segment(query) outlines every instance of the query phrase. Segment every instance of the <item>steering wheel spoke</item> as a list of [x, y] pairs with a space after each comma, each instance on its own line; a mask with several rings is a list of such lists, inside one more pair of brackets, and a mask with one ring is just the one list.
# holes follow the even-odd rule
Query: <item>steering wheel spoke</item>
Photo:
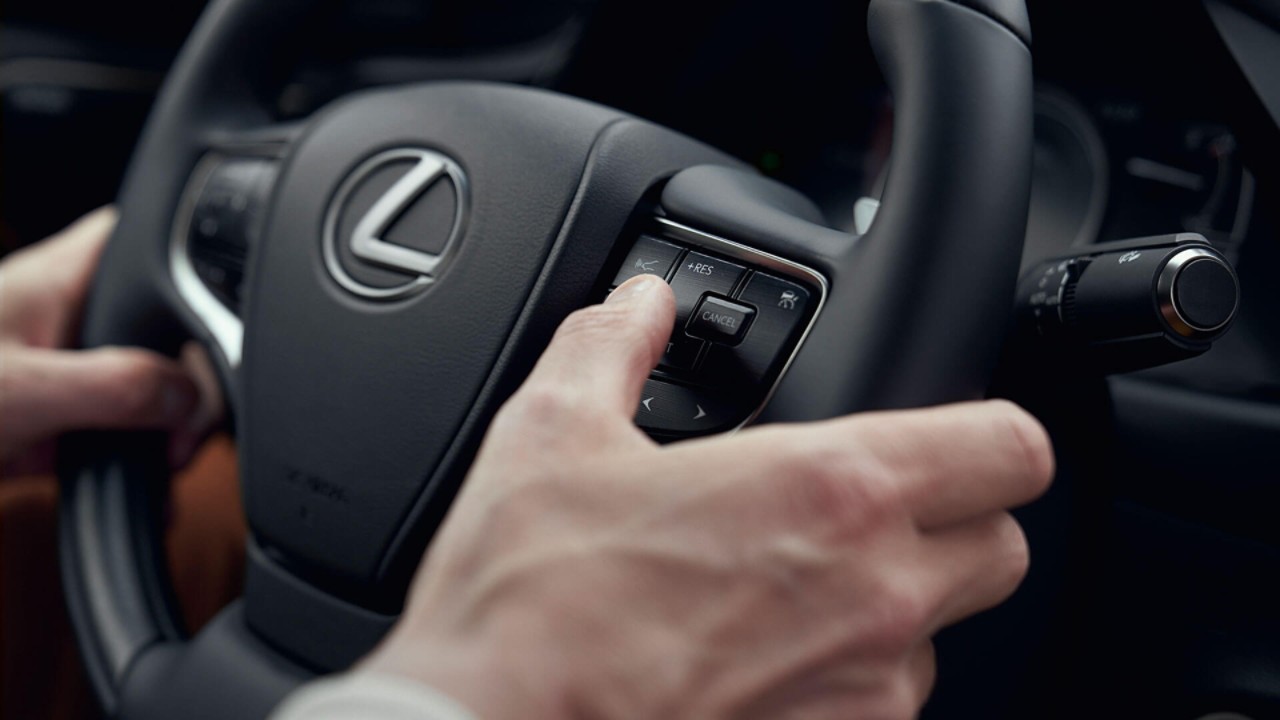
[[232, 374], [239, 367], [243, 340], [242, 308], [245, 275], [252, 250], [260, 241], [280, 166], [303, 126], [294, 123], [241, 130], [211, 132], [206, 140], [208, 148], [196, 163], [178, 201], [169, 238], [168, 271], [178, 298], [193, 324], [192, 331], [198, 337], [207, 338]]

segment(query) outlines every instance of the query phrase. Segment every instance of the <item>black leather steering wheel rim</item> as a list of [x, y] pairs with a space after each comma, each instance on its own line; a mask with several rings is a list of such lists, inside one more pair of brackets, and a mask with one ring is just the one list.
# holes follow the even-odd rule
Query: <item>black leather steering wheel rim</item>
[[[560, 225], [607, 246], [618, 236], [620, 209], [595, 222], [590, 211], [612, 201], [607, 174], [630, 162], [646, 178], [672, 178], [661, 194], [661, 207], [671, 218], [709, 232], [749, 240], [760, 250], [799, 261], [822, 272], [832, 285], [829, 303], [768, 410], [770, 420], [810, 420], [875, 408], [917, 406], [982, 396], [1003, 340], [1023, 238], [1031, 167], [1031, 68], [1027, 14], [1021, 0], [873, 0], [869, 23], [875, 50], [896, 101], [894, 153], [882, 207], [872, 231], [858, 239], [829, 229], [798, 212], [773, 184], [743, 172], [738, 163], [698, 144], [607, 109], [582, 104], [562, 105], [592, 131], [588, 173], [576, 180], [573, 200], [558, 215]], [[145, 434], [96, 433], [66, 439], [62, 454], [60, 554], [68, 605], [92, 684], [109, 715], [165, 718], [179, 709], [188, 717], [264, 716], [288, 690], [320, 669], [341, 666], [341, 659], [317, 659], [264, 638], [245, 621], [245, 607], [233, 606], [194, 639], [185, 639], [163, 565], [161, 518], [167, 476], [159, 439]], [[211, 5], [184, 49], [152, 112], [120, 197], [122, 220], [101, 262], [82, 332], [83, 345], [128, 344], [170, 352], [190, 336], [217, 350], [219, 341], [182, 300], [168, 271], [168, 240], [183, 187], [200, 158], [214, 146], [270, 123], [269, 90], [313, 8], [304, 0], [222, 0]], [[521, 334], [543, 338], [582, 297], [547, 298], [566, 273], [598, 273], [609, 247], [555, 277], [537, 276], [536, 294], [545, 300], [540, 317], [519, 316]], [[385, 629], [391, 617], [371, 610], [351, 633], [372, 642]], [[246, 400], [235, 393], [236, 370], [225, 353], [214, 354], [237, 414]], [[543, 107], [539, 99], [493, 90], [508, 107]], [[448, 487], [421, 525], [428, 534], [452, 495]], [[509, 378], [484, 386], [491, 405], [513, 389]], [[470, 413], [459, 432], [482, 432], [485, 413]], [[471, 443], [449, 445], [449, 457], [463, 465]], [[248, 136], [269, 144], [277, 139], [270, 131]], [[562, 253], [562, 237], [547, 252]]]

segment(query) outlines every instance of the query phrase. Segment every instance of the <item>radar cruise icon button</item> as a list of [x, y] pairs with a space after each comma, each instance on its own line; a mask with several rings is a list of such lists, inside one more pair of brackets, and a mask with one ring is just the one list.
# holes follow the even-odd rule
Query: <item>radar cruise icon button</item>
[[642, 236], [632, 248], [613, 281], [612, 287], [616, 287], [634, 277], [645, 274], [653, 275], [665, 279], [684, 251], [681, 247], [647, 236]]

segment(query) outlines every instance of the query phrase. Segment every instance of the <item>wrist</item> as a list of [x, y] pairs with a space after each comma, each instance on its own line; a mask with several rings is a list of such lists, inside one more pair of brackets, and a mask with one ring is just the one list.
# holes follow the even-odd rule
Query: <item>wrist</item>
[[468, 708], [479, 718], [494, 720], [567, 717], [569, 704], [566, 700], [565, 685], [557, 675], [562, 665], [548, 656], [531, 657], [519, 641], [497, 642], [478, 637], [456, 638], [418, 631], [409, 634], [398, 627], [373, 653], [360, 663], [357, 671], [408, 679], [447, 695]]

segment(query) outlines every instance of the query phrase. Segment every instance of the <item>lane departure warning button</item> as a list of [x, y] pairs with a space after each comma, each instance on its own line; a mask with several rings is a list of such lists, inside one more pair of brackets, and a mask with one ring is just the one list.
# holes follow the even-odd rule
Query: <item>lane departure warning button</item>
[[665, 279], [673, 266], [683, 252], [683, 248], [643, 235], [633, 247], [611, 285], [615, 287], [632, 278], [644, 274], [650, 274]]
[[688, 334], [702, 339], [726, 345], [737, 345], [743, 338], [756, 313], [754, 308], [714, 296], [707, 296], [696, 309], [690, 319], [687, 328]]

